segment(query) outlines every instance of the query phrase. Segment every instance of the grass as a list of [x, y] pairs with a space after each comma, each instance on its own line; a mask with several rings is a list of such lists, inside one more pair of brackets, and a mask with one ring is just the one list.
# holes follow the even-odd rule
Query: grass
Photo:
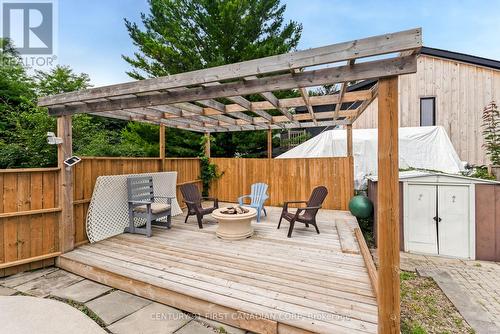
[[372, 216], [368, 218], [358, 218], [357, 220], [364, 237], [369, 248], [373, 248], [375, 247], [375, 243], [373, 229], [373, 216]]
[[445, 295], [431, 278], [421, 277], [414, 273], [410, 272], [401, 272], [400, 277], [401, 283], [400, 287], [401, 291], [401, 334], [471, 334], [475, 332], [465, 321]]

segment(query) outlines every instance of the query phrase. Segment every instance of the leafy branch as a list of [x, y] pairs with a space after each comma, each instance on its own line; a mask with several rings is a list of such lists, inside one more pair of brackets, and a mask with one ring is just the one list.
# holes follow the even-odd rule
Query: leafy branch
[[496, 104], [493, 100], [484, 108], [482, 117], [483, 121], [482, 127], [483, 129], [483, 135], [485, 143], [483, 145], [491, 161], [495, 165], [500, 165], [500, 112]]

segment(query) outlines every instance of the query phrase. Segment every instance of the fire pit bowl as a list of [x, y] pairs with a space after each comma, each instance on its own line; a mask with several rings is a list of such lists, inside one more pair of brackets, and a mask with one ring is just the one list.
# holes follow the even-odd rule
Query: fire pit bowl
[[226, 240], [241, 240], [252, 236], [254, 231], [251, 225], [251, 221], [257, 214], [256, 209], [253, 208], [232, 207], [228, 208], [223, 208], [217, 209], [212, 212], [212, 216], [218, 221], [218, 226], [215, 234], [220, 238]]

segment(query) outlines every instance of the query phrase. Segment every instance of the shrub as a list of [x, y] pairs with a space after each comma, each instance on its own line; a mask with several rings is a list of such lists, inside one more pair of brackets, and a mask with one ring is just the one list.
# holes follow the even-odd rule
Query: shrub
[[491, 161], [494, 165], [500, 165], [500, 113], [496, 104], [493, 100], [484, 108], [483, 115], [483, 134], [485, 143], [483, 144], [489, 157]]

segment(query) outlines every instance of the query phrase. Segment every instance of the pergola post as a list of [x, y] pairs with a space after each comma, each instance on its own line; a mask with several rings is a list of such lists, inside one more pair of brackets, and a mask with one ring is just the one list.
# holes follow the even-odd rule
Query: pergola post
[[378, 192], [377, 215], [378, 228], [377, 239], [379, 264], [378, 281], [378, 300], [379, 304], [378, 321], [378, 333], [400, 334], [400, 300], [399, 255], [399, 198], [398, 141], [398, 76], [384, 78], [379, 80], [378, 109]]
[[166, 154], [166, 149], [165, 151], [166, 146], [165, 137], [165, 125], [161, 124], [159, 130], [159, 157], [162, 159], [164, 159]]
[[210, 149], [211, 151], [210, 142], [210, 134], [211, 133], [207, 132], [205, 134], [205, 156], [209, 158], [210, 158]]
[[160, 161], [159, 159], [160, 165], [160, 171], [165, 171], [165, 158], [166, 152], [165, 147], [166, 149], [165, 134], [165, 126], [164, 124], [160, 124], [159, 131], [159, 155]]
[[59, 201], [61, 209], [59, 232], [59, 250], [64, 253], [73, 249], [75, 241], [75, 233], [73, 215], [73, 167], [67, 167], [63, 161], [72, 156], [72, 119], [70, 115], [57, 117], [57, 136], [62, 138], [62, 144], [58, 145], [58, 167], [60, 168], [59, 175]]
[[351, 192], [350, 197], [354, 196], [354, 191], [355, 187], [354, 180], [354, 168], [353, 147], [353, 141], [352, 128], [352, 124], [347, 124], [346, 127], [347, 138], [346, 139], [347, 153], [347, 157], [349, 157], [349, 169], [351, 184]]
[[267, 132], [267, 155], [268, 159], [272, 159], [272, 129], [268, 129]]

